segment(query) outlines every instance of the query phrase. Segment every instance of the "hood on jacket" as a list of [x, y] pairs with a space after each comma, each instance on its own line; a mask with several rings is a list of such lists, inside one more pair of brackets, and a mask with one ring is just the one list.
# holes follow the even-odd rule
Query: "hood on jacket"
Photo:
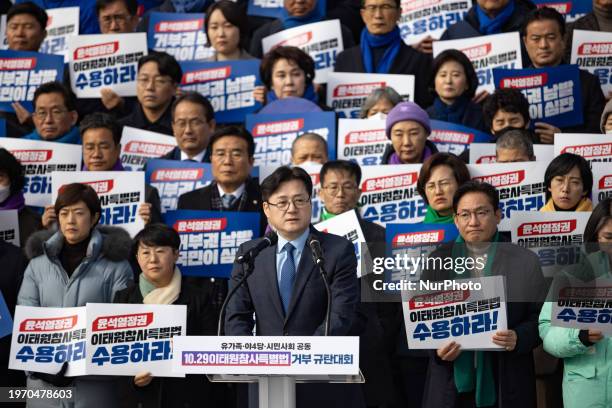
[[612, 113], [612, 99], [607, 102], [607, 103], [602, 114], [600, 124], [600, 128], [601, 132], [605, 134], [606, 133], [605, 128], [605, 124], [609, 115]]
[[[96, 242], [101, 240], [102, 244], [98, 254], [113, 262], [117, 262], [129, 259], [132, 243], [131, 237], [124, 229], [117, 227], [97, 225], [92, 232], [91, 240]], [[38, 231], [30, 236], [27, 241], [25, 248], [25, 254], [29, 260], [44, 254], [46, 249], [48, 250], [50, 246], [55, 245], [59, 242], [64, 241], [60, 231], [51, 229]], [[92, 245], [91, 241], [87, 252], [91, 250]]]

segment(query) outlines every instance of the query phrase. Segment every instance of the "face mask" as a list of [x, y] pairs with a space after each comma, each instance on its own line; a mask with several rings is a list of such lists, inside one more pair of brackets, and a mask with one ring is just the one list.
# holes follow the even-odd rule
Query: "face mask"
[[386, 120], [387, 116], [388, 115], [382, 112], [379, 112], [372, 116], [367, 118], [367, 119], [378, 120]]
[[0, 186], [0, 203], [4, 202], [5, 201], [9, 198], [10, 194], [10, 185], [6, 186]]

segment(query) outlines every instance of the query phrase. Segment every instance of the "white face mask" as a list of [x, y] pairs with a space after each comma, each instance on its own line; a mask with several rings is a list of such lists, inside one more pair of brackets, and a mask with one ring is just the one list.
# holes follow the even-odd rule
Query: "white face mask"
[[10, 185], [6, 186], [0, 186], [0, 203], [1, 203], [8, 199], [10, 195]]
[[387, 116], [388, 115], [382, 112], [379, 112], [375, 114], [374, 115], [367, 118], [368, 119], [382, 120], [386, 120]]

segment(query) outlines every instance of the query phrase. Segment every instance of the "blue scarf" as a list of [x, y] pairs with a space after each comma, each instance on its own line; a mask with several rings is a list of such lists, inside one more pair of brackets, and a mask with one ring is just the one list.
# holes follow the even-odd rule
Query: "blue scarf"
[[301, 17], [297, 17], [289, 15], [287, 9], [283, 7], [281, 13], [281, 19], [283, 23], [283, 29], [287, 29], [296, 27], [301, 26], [307, 24], [314, 23], [322, 21], [325, 17], [326, 13], [326, 0], [318, 0], [313, 10], [309, 13]]
[[54, 142], [72, 144], [81, 144], [81, 139], [78, 127], [73, 126], [68, 132], [61, 136], [53, 140], [46, 140], [41, 137], [39, 133], [35, 130], [31, 133], [25, 136], [24, 135], [24, 139], [33, 140], [47, 141]]
[[[367, 73], [389, 73], [392, 64], [399, 52], [402, 41], [399, 28], [397, 26], [390, 32], [383, 35], [373, 35], [365, 27], [362, 31], [361, 36], [361, 48], [363, 64]], [[383, 56], [377, 67], [374, 67], [374, 60], [372, 48], [378, 48], [380, 47], [385, 47], [387, 48], [383, 55]]]
[[177, 13], [188, 13], [201, 12], [205, 11], [205, 7], [208, 1], [209, 0], [171, 0], [172, 5]]
[[[301, 97], [301, 98], [306, 99], [316, 104], [318, 104], [318, 97], [316, 93], [315, 92], [313, 84], [312, 83], [306, 87], [304, 93]], [[273, 90], [271, 90], [267, 92], [267, 100], [266, 104], [275, 101], [279, 99]]]
[[458, 98], [450, 105], [448, 105], [442, 101], [437, 95], [434, 102], [434, 119], [448, 122], [456, 124], [462, 124], [464, 114], [470, 101], [466, 96], [463, 95]]
[[499, 12], [492, 20], [477, 3], [476, 5], [476, 10], [479, 23], [479, 32], [484, 35], [495, 34], [500, 33], [503, 25], [509, 20], [513, 13], [515, 7], [514, 0], [510, 0], [506, 7]]

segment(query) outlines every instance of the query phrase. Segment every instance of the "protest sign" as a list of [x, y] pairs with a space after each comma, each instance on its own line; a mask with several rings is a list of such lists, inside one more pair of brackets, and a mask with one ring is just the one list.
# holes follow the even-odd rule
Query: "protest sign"
[[353, 244], [357, 258], [357, 277], [360, 278], [362, 271], [363, 256], [365, 255], [361, 250], [366, 240], [358, 220], [355, 210], [351, 210], [337, 215], [330, 219], [326, 220], [314, 225], [317, 230], [346, 238]]
[[608, 163], [592, 163], [591, 168], [593, 175], [593, 184], [592, 199], [594, 207], [600, 202], [608, 198], [612, 197], [612, 170]]
[[570, 63], [578, 65], [581, 68], [586, 70], [598, 77], [603, 91], [604, 95], [608, 95], [612, 90], [612, 32], [578, 30], [574, 30], [573, 35], [571, 57]]
[[435, 41], [433, 44], [433, 56], [435, 57], [444, 50], [451, 49], [456, 49], [463, 52], [470, 60], [473, 64], [477, 74], [479, 82], [479, 86], [476, 92], [485, 91], [493, 93], [495, 86], [492, 69], [496, 68], [519, 69], [523, 67], [521, 52], [521, 41], [518, 32], [504, 33], [463, 39], [442, 41]]
[[15, 310], [12, 341], [9, 362], [9, 369], [55, 374], [59, 372], [64, 362], [69, 362], [66, 376], [86, 375], [86, 361], [87, 323], [85, 307], [34, 307], [17, 305]]
[[81, 167], [82, 151], [80, 145], [12, 138], [1, 138], [0, 145], [11, 152], [20, 162], [24, 168], [24, 174], [26, 178], [24, 189], [26, 205], [42, 207], [52, 204], [52, 194], [51, 173], [57, 171], [76, 171]]
[[401, 8], [401, 16], [399, 22], [400, 33], [402, 38], [407, 45], [419, 43], [423, 39], [429, 36], [435, 39], [439, 39], [448, 27], [463, 20], [472, 4], [469, 0], [417, 0], [415, 1], [402, 1]]
[[579, 155], [583, 157], [591, 164], [599, 162], [609, 163], [612, 162], [612, 136], [605, 134], [574, 134], [565, 133], [554, 135], [554, 157], [564, 153], [571, 153]]
[[494, 69], [493, 72], [496, 88], [501, 89], [511, 88], [520, 90], [528, 100], [530, 117], [533, 122], [542, 121], [560, 128], [583, 124], [582, 100], [579, 70], [576, 65], [561, 65], [559, 66], [534, 69]]
[[175, 371], [190, 374], [235, 374], [270, 375], [280, 374], [285, 375], [355, 375], [359, 373], [359, 338], [344, 336], [310, 336], [306, 337], [286, 336], [233, 336], [229, 337], [201, 336], [176, 337], [174, 345], [173, 367]]
[[336, 118], [334, 112], [308, 112], [306, 113], [276, 114], [252, 114], [246, 116], [246, 127], [253, 136], [255, 143], [254, 166], [270, 165], [279, 166], [291, 164], [291, 147], [295, 138], [304, 133], [316, 133], [324, 138], [328, 144], [328, 156], [330, 161], [336, 158]]
[[414, 97], [415, 79], [414, 75], [381, 74], [363, 73], [343, 73], [333, 72], [328, 74], [327, 92], [326, 101], [331, 108], [338, 113], [340, 118], [358, 118], [363, 104], [372, 91], [378, 88], [392, 87], [404, 100], [414, 101]]
[[514, 211], [538, 211], [545, 203], [545, 192], [544, 175], [548, 163], [540, 162], [518, 162], [512, 163], [470, 164], [468, 169], [473, 180], [489, 183], [498, 191], [500, 201], [499, 205], [502, 215], [502, 220], [498, 227], [499, 231], [508, 231], [510, 227], [509, 219]]
[[344, 50], [340, 21], [336, 19], [307, 24], [285, 30], [267, 37], [263, 38], [262, 43], [264, 54], [273, 48], [280, 46], [294, 46], [299, 48], [311, 56], [315, 64], [315, 77], [314, 79], [316, 83], [326, 83], [328, 74], [333, 72], [337, 55]]
[[186, 323], [187, 305], [127, 304], [110, 304], [88, 303], [86, 307], [87, 315], [87, 375], [135, 375], [145, 371], [156, 377], [180, 377], [184, 375], [172, 372], [172, 343], [175, 337], [186, 335]]
[[[442, 286], [433, 290], [421, 289], [402, 291], [402, 306], [409, 349], [437, 349], [453, 341], [460, 345], [462, 350], [487, 350], [504, 349], [492, 342], [493, 335], [498, 331], [507, 330], [507, 322], [504, 281], [502, 276], [491, 276], [473, 279], [458, 279], [439, 282], [428, 282], [434, 285], [438, 284]], [[447, 283], [466, 284], [470, 281], [481, 284], [481, 290], [446, 288]], [[413, 282], [418, 289], [420, 283], [428, 283], [424, 281]]]
[[382, 157], [386, 148], [391, 142], [387, 137], [385, 131], [385, 119], [339, 119], [338, 126], [338, 159], [354, 161], [361, 166], [368, 165], [377, 165], [382, 164]]
[[122, 34], [87, 35], [71, 36], [68, 41], [70, 56], [70, 78], [71, 88], [78, 98], [99, 98], [101, 88], [110, 88], [120, 96], [136, 96], [136, 86], [137, 63], [141, 56], [147, 55], [146, 33], [128, 33]]
[[240, 245], [258, 236], [260, 228], [260, 214], [256, 212], [225, 212], [184, 210], [168, 211], [164, 216], [164, 222], [174, 228], [179, 234], [181, 239], [180, 254], [177, 263], [183, 275], [196, 276], [207, 276], [229, 278], [237, 250]]
[[206, 97], [213, 106], [216, 123], [234, 123], [243, 122], [245, 115], [254, 113], [261, 108], [261, 104], [255, 100], [253, 92], [256, 86], [262, 85], [259, 75], [260, 60], [237, 60], [235, 61], [222, 61], [218, 62], [190, 61], [181, 63], [183, 74], [180, 86], [182, 91], [194, 91]]
[[63, 187], [71, 183], [79, 183], [86, 184], [92, 187], [98, 195], [102, 209], [100, 216], [100, 224], [122, 227], [133, 237], [145, 226], [144, 222], [138, 214], [138, 210], [145, 198], [144, 172], [110, 171], [101, 172], [95, 171], [61, 172], [56, 171], [52, 175], [53, 196], [52, 201], [56, 200]]
[[154, 11], [150, 13], [147, 35], [147, 42], [148, 48], [161, 52], [165, 52], [175, 57], [176, 61], [189, 61], [205, 59], [214, 55], [214, 48], [206, 46], [207, 38], [204, 28], [205, 13], [185, 13], [163, 12]]
[[[470, 164], [477, 164], [496, 163], [496, 143], [474, 143], [470, 145], [469, 154], [469, 160]], [[555, 157], [553, 152], [554, 148], [552, 145], [534, 144], [533, 147], [536, 160], [542, 162], [549, 163]]]
[[431, 120], [430, 124], [432, 132], [427, 139], [434, 143], [438, 151], [454, 154], [458, 156], [466, 150], [469, 150], [472, 143], [481, 143], [491, 141], [491, 136], [488, 134], [475, 129], [453, 123], [436, 120]]
[[248, 2], [247, 15], [254, 16], [267, 17], [276, 19], [281, 17], [283, 13], [283, 0], [249, 0]]
[[426, 212], [426, 205], [416, 190], [416, 186], [421, 164], [404, 165], [366, 166], [362, 167], [362, 179], [360, 187], [362, 192], [359, 202], [362, 218], [368, 221], [375, 222], [384, 226], [388, 223], [396, 222], [417, 223], [422, 221]]
[[2, 292], [0, 292], [0, 339], [12, 333], [13, 323], [10, 312], [4, 298]]
[[18, 214], [18, 210], [13, 209], [11, 210], [0, 210], [0, 240], [14, 245], [20, 247], [20, 236]]
[[69, 37], [79, 34], [79, 7], [63, 7], [59, 8], [47, 9], [46, 11], [48, 18], [46, 30], [47, 34], [39, 50], [40, 53], [62, 55], [67, 63], [69, 59], [68, 46], [67, 42]]
[[538, 8], [545, 7], [549, 7], [556, 10], [565, 17], [566, 23], [569, 23], [574, 21], [585, 14], [592, 11], [592, 1], [586, 0], [566, 0], [562, 1], [556, 0], [533, 0], [533, 2]]
[[64, 62], [61, 56], [24, 51], [0, 50], [0, 111], [15, 112], [11, 104], [18, 101], [23, 107], [29, 111], [33, 111], [33, 107], [32, 103], [36, 89], [44, 83], [54, 81], [62, 81], [64, 69]]
[[154, 132], [126, 126], [124, 126], [122, 131], [120, 160], [124, 168], [129, 171], [139, 171], [143, 169], [148, 160], [161, 157], [175, 148], [177, 143], [174, 137]]

